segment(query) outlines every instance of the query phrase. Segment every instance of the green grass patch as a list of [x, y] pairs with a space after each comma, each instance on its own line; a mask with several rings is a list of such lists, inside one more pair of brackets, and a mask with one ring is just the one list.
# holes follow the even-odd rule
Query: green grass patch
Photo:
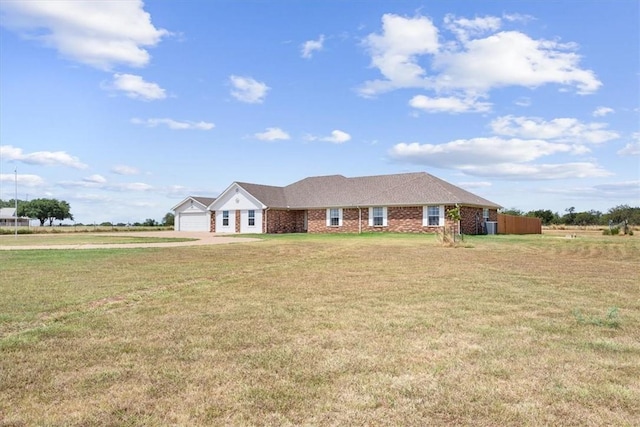
[[639, 365], [640, 305], [638, 294], [640, 249], [640, 239], [593, 236], [566, 239], [553, 236], [466, 236], [471, 249], [442, 247], [432, 235], [371, 234], [369, 235], [262, 235], [262, 242], [168, 248], [0, 251], [0, 414], [5, 425], [586, 425], [636, 425], [640, 411]]

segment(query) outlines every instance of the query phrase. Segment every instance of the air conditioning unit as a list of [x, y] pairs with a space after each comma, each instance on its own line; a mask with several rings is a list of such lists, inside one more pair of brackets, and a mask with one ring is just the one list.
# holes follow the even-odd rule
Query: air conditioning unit
[[497, 222], [488, 221], [484, 223], [486, 224], [487, 235], [493, 235], [497, 234]]

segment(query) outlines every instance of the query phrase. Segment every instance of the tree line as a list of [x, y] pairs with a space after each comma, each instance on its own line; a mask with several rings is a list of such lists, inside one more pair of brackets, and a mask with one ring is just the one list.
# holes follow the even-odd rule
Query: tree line
[[[545, 209], [534, 210], [526, 212], [515, 208], [503, 209], [501, 213], [510, 215], [534, 217], [541, 219], [543, 225], [578, 225], [582, 226], [619, 224], [625, 222], [633, 226], [640, 226], [640, 207], [632, 207], [628, 205], [619, 205], [609, 209], [606, 213], [595, 210], [577, 212], [574, 206], [566, 209], [564, 214]], [[42, 227], [48, 221], [50, 227], [55, 219], [62, 221], [66, 219], [74, 220], [69, 203], [63, 200], [39, 198], [28, 201], [18, 200], [18, 216], [38, 219]], [[160, 222], [150, 218], [141, 223], [136, 222], [132, 225], [149, 226], [174, 226], [174, 214], [169, 211]], [[15, 207], [15, 200], [0, 201], [0, 207]], [[107, 226], [112, 223], [102, 223]]]
[[511, 215], [533, 217], [540, 218], [543, 225], [577, 225], [581, 226], [596, 225], [601, 225], [606, 226], [619, 224], [625, 222], [629, 225], [637, 226], [640, 225], [640, 207], [632, 207], [628, 205], [619, 205], [609, 209], [606, 213], [596, 210], [592, 210], [580, 212], [576, 211], [575, 207], [566, 208], [563, 214], [549, 210], [538, 209], [526, 212], [514, 208], [501, 210], [500, 213]]
[[[74, 220], [69, 203], [63, 200], [40, 198], [28, 201], [18, 200], [18, 204], [17, 217], [26, 217], [39, 220], [42, 227], [47, 221], [49, 226], [53, 226], [53, 221], [57, 220], [62, 221], [66, 219]], [[137, 222], [130, 224], [119, 223], [118, 226], [124, 226], [128, 225], [139, 226], [173, 226], [174, 222], [174, 214], [169, 212], [164, 217], [161, 223], [149, 218], [142, 222]], [[0, 208], [5, 207], [11, 208], [15, 207], [15, 199], [4, 201], [0, 199]], [[111, 226], [117, 225], [110, 222], [106, 222], [99, 225]]]
[[[69, 203], [63, 200], [62, 201], [55, 199], [38, 198], [28, 201], [24, 201], [18, 200], [17, 217], [26, 217], [40, 220], [40, 225], [43, 227], [48, 220], [50, 227], [54, 220], [63, 220], [68, 219], [73, 220], [73, 216], [70, 211], [71, 209]], [[15, 207], [15, 199], [7, 201], [0, 200], [0, 207]]]

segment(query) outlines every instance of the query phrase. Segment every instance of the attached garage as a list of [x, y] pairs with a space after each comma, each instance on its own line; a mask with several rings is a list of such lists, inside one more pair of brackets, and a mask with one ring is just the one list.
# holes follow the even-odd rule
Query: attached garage
[[216, 199], [204, 197], [194, 197], [192, 196], [185, 199], [173, 208], [175, 220], [174, 227], [175, 231], [196, 231], [209, 232], [211, 226], [210, 213], [207, 208]]

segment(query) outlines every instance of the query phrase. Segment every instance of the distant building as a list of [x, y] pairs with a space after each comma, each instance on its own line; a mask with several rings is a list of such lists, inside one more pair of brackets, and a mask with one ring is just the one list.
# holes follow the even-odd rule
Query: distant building
[[[16, 224], [16, 208], [0, 208], [0, 227], [14, 227]], [[17, 226], [29, 226], [29, 217], [17, 217]]]

